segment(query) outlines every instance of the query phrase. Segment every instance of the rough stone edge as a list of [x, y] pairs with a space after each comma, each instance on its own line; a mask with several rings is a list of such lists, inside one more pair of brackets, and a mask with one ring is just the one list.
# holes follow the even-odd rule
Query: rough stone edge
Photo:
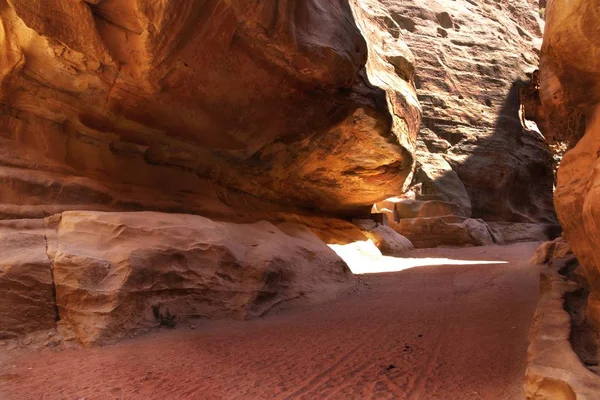
[[548, 271], [542, 272], [540, 278], [540, 288], [541, 298], [536, 309], [529, 332], [529, 342], [525, 386], [525, 392], [527, 399], [535, 399], [596, 400], [600, 398], [600, 377], [596, 375], [587, 369], [573, 350], [569, 339], [571, 328], [571, 320], [569, 314], [564, 309], [565, 294], [577, 289], [579, 285], [565, 279], [558, 271], [573, 258], [565, 258], [549, 264]]
[[[150, 333], [160, 328], [158, 324], [154, 327], [139, 327], [131, 329], [124, 336], [87, 342], [83, 342], [73, 330], [61, 322], [60, 314], [56, 297], [56, 281], [54, 275], [54, 266], [58, 243], [58, 229], [65, 213], [77, 213], [128, 214], [149, 213], [171, 215], [179, 215], [175, 213], [168, 213], [157, 211], [109, 211], [71, 210], [55, 214], [42, 219], [32, 219], [0, 220], [0, 230], [39, 235], [45, 241], [45, 253], [48, 259], [50, 271], [55, 322], [52, 327], [24, 332], [13, 337], [0, 339], [0, 355], [4, 349], [29, 348], [37, 351], [45, 348], [78, 348], [82, 346], [98, 346], [117, 343], [123, 340]], [[358, 292], [362, 282], [348, 269], [348, 279], [344, 282], [330, 282], [329, 292], [317, 291], [296, 295], [279, 300], [260, 312], [251, 313], [243, 319], [256, 320], [269, 314], [301, 306], [312, 306], [331, 302], [347, 294]], [[290, 236], [285, 230], [278, 228], [282, 224], [287, 223], [303, 227], [327, 248], [327, 241], [319, 236], [319, 232], [311, 229], [311, 217], [303, 218], [294, 214], [281, 214], [280, 217], [288, 217], [291, 221], [262, 219], [255, 222], [234, 222], [220, 220], [193, 214], [182, 214], [186, 216], [202, 217], [218, 224], [239, 225], [250, 225], [265, 222], [271, 223], [284, 234]], [[240, 318], [233, 315], [228, 315], [223, 317], [209, 317], [209, 321], [227, 320], [232, 321]], [[178, 321], [183, 326], [190, 325], [194, 318], [189, 318]], [[332, 235], [338, 234], [335, 227], [331, 225]], [[333, 218], [329, 220], [341, 222], [344, 227], [343, 220]], [[348, 267], [344, 259], [337, 255], [340, 261]], [[345, 227], [354, 225], [347, 223]], [[314, 217], [317, 222], [320, 218]]]

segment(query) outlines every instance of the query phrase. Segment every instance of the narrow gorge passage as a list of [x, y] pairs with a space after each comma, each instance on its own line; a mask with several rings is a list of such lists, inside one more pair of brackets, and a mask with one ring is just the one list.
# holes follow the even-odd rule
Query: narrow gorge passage
[[600, 0], [0, 0], [0, 271], [0, 400], [295, 399], [463, 399], [600, 400], [600, 24]]
[[[253, 321], [196, 321], [194, 330], [186, 325], [106, 346], [76, 350], [54, 349], [41, 350], [0, 348], [0, 398], [4, 400], [53, 399], [233, 399], [256, 398], [292, 399], [522, 399], [527, 348], [527, 333], [538, 298], [540, 267], [528, 263], [539, 243], [525, 243], [505, 246], [413, 250], [407, 257], [464, 260], [464, 265], [435, 265], [418, 267], [400, 272], [362, 275], [356, 292], [324, 305], [293, 307]], [[473, 264], [473, 260], [482, 261], [488, 264]]]

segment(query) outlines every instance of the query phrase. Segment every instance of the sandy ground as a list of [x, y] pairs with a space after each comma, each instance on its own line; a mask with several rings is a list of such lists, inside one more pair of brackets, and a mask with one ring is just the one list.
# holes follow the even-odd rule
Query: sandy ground
[[174, 330], [164, 330], [101, 348], [38, 350], [0, 348], [0, 400], [53, 399], [427, 399], [524, 399], [523, 391], [528, 327], [538, 299], [539, 268], [527, 263], [538, 244], [519, 244], [505, 247], [417, 250], [412, 257], [440, 257], [458, 260], [482, 260], [509, 263], [436, 266], [424, 266], [400, 272], [362, 275], [358, 292], [327, 304], [288, 309], [255, 321], [196, 322], [196, 330], [183, 325]]

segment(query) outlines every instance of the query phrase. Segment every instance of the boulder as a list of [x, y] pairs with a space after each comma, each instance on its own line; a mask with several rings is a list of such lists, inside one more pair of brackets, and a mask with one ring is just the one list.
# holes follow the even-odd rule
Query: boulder
[[354, 223], [362, 230], [366, 237], [372, 241], [379, 250], [383, 256], [401, 256], [414, 249], [414, 247], [410, 240], [396, 232], [396, 231], [388, 226], [384, 226], [371, 220], [355, 220]]
[[365, 232], [366, 236], [370, 238], [378, 248], [384, 256], [392, 256], [396, 257], [404, 255], [410, 250], [414, 250], [414, 246], [409, 239], [401, 235], [388, 226], [378, 225], [376, 228]]
[[481, 220], [471, 219], [455, 216], [447, 216], [445, 217], [437, 217], [421, 218], [403, 219], [396, 223], [389, 224], [392, 229], [409, 239], [416, 248], [431, 248], [441, 246], [479, 246], [490, 245], [494, 243], [493, 239], [486, 224]]
[[2, 299], [0, 303], [0, 339], [12, 338], [38, 331], [50, 329], [55, 327], [57, 317], [53, 295], [53, 284], [50, 260], [46, 253], [46, 239], [44, 234], [15, 231], [2, 229], [0, 233], [0, 291]]
[[244, 318], [262, 315], [276, 306], [293, 299], [308, 298], [321, 299], [331, 297], [348, 286], [351, 275], [347, 266], [336, 254], [304, 226], [287, 223], [276, 225], [266, 222], [251, 224], [220, 223], [198, 216], [145, 212], [133, 213], [65, 212], [57, 228], [56, 243], [53, 256], [56, 299], [60, 320], [59, 327], [64, 334], [85, 344], [106, 342], [158, 324], [172, 324], [191, 318]]

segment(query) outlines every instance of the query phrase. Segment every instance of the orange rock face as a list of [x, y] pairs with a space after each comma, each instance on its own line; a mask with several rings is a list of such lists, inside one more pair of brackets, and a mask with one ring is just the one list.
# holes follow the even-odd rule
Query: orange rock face
[[125, 210], [147, 209], [220, 215], [235, 214], [236, 210], [280, 207], [346, 214], [369, 208], [373, 202], [401, 192], [413, 165], [412, 153], [420, 120], [420, 110], [410, 75], [398, 74], [397, 64], [413, 70], [411, 52], [383, 28], [378, 13], [345, 0], [273, 1], [121, 1], [1, 0], [0, 9], [2, 54], [0, 60], [0, 96], [1, 181], [9, 188], [0, 198], [0, 212], [9, 217], [40, 216], [75, 208]]
[[546, 12], [547, 23], [541, 59], [540, 78], [540, 94], [545, 125], [551, 140], [564, 140], [577, 145], [566, 153], [559, 168], [557, 186], [554, 198], [557, 213], [564, 231], [564, 235], [583, 268], [592, 291], [588, 303], [587, 318], [600, 328], [600, 242], [598, 238], [598, 227], [600, 223], [600, 205], [598, 187], [599, 180], [597, 170], [600, 165], [600, 71], [600, 28], [598, 24], [600, 9], [596, 1], [586, 0], [567, 1], [563, 0], [551, 1]]

